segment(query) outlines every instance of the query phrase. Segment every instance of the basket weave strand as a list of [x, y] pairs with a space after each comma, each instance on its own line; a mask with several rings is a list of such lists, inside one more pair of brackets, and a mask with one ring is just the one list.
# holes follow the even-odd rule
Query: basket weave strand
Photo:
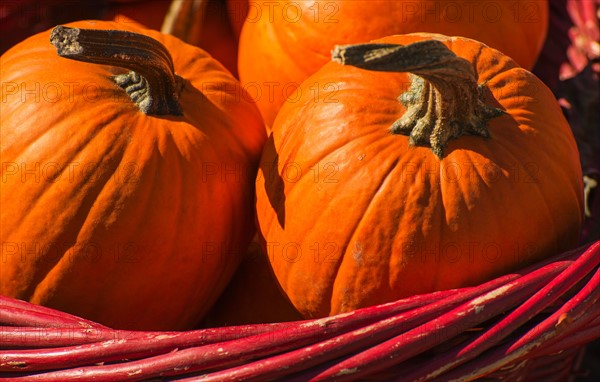
[[186, 332], [143, 332], [116, 330], [61, 312], [0, 296], [0, 372], [0, 377], [17, 381], [61, 381], [84, 380], [107, 381], [140, 380], [215, 381], [283, 380], [290, 381], [353, 380], [440, 381], [516, 381], [521, 380], [562, 381], [570, 374], [583, 346], [600, 337], [600, 241], [559, 255], [518, 272], [503, 276], [478, 286], [432, 293], [322, 319], [197, 330]]

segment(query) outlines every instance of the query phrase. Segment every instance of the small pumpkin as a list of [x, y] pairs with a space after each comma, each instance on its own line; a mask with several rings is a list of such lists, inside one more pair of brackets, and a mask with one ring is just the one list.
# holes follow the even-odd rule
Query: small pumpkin
[[203, 327], [216, 327], [238, 325], [283, 322], [301, 320], [302, 316], [293, 306], [283, 292], [274, 275], [263, 247], [256, 236], [248, 249], [247, 253], [229, 284], [203, 320]]
[[[532, 67], [542, 47], [546, 35], [548, 23], [548, 0], [537, 0], [525, 2], [498, 1], [448, 2], [437, 0], [398, 1], [352, 0], [301, 1], [285, 0], [276, 2], [266, 1], [250, 1], [248, 13], [239, 41], [238, 71], [242, 82], [256, 99], [267, 126], [271, 126], [279, 109], [286, 99], [293, 103], [299, 99], [298, 86], [329, 60], [329, 54], [334, 45], [364, 42], [389, 35], [419, 32], [429, 32], [476, 39], [513, 57], [519, 64], [528, 69]], [[315, 84], [308, 92], [315, 94], [324, 91], [327, 84]]]
[[[423, 33], [391, 36], [365, 44], [338, 47], [334, 52], [335, 62], [329, 62], [301, 85], [302, 97], [281, 107], [266, 145], [256, 183], [258, 224], [276, 277], [294, 306], [306, 317], [326, 316], [421, 293], [476, 284], [572, 247], [577, 242], [583, 218], [583, 189], [577, 148], [571, 130], [550, 90], [535, 76], [498, 51], [471, 39]], [[316, 99], [309, 89], [314, 83], [331, 84]]]
[[3, 247], [0, 293], [69, 312], [117, 328], [167, 330], [191, 328], [197, 323], [225, 287], [243, 257], [254, 232], [254, 179], [266, 133], [259, 111], [246, 95], [230, 91], [240, 89], [238, 81], [207, 53], [176, 38], [129, 24], [98, 21], [82, 21], [35, 35], [9, 50], [0, 59], [0, 77], [2, 85], [1, 142], [2, 167], [0, 236]]

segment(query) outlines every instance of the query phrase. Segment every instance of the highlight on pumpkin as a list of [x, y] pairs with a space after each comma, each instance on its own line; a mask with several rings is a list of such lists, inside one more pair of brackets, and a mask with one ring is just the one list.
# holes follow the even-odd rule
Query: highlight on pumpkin
[[75, 7], [68, 0], [6, 2], [0, 13], [0, 158], [0, 308], [0, 377], [51, 381], [176, 379], [184, 381], [267, 380], [540, 380], [551, 374], [554, 379], [580, 376], [583, 347], [600, 339], [600, 200], [598, 196], [600, 139], [595, 118], [599, 109], [597, 47], [599, 2], [574, 0], [489, 1], [389, 0], [104, 0]]
[[[267, 130], [253, 101], [227, 89], [240, 89], [239, 81], [207, 52], [173, 37], [132, 23], [81, 21], [61, 25], [33, 36], [1, 56], [1, 84], [18, 84], [11, 92], [2, 95], [2, 161], [7, 164], [0, 187], [1, 211], [0, 237], [9, 250], [0, 269], [0, 293], [75, 314], [113, 328], [145, 330], [193, 330], [223, 292], [243, 258], [255, 230], [253, 223], [254, 179]], [[50, 97], [21, 96], [21, 89], [61, 89], [62, 83], [68, 91], [56, 92]]]
[[[575, 139], [552, 93], [534, 76], [505, 55], [472, 39], [424, 33], [390, 36], [367, 43], [344, 45], [333, 48], [333, 59], [301, 84], [299, 101], [282, 105], [265, 146], [256, 184], [258, 224], [264, 242], [280, 244], [266, 247], [276, 278], [296, 309], [308, 318], [323, 317], [416, 294], [472, 285], [540, 260], [577, 242], [583, 219], [583, 189]], [[336, 164], [335, 182], [324, 182], [313, 175], [328, 162]], [[319, 102], [312, 101], [309, 89], [315, 83], [333, 83], [335, 88], [323, 94]], [[334, 94], [337, 102], [324, 102], [325, 97]], [[561, 179], [561, 192], [556, 192], [556, 179]], [[524, 227], [518, 222], [526, 220], [532, 222]]]
[[248, 1], [246, 9], [237, 5], [240, 0], [230, 0], [232, 12], [242, 12], [246, 15], [239, 39], [238, 68], [242, 85], [257, 84], [265, 95], [256, 102], [268, 127], [272, 126], [280, 108], [292, 97], [294, 103], [296, 94], [283, 91], [286, 84], [300, 84], [330, 60], [330, 50], [336, 45], [363, 43], [386, 36], [414, 33], [435, 33], [447, 36], [458, 36], [475, 39], [512, 57], [518, 64], [527, 69], [531, 69], [540, 53], [547, 34], [549, 9], [548, 0], [518, 1], [450, 2], [426, 0], [406, 1], [371, 0], [341, 0], [302, 2], [291, 0], [269, 1], [256, 0]]

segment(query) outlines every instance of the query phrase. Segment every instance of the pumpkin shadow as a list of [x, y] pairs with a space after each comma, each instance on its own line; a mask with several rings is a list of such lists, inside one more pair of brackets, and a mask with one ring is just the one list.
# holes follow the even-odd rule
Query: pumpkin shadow
[[270, 135], [263, 150], [263, 153], [271, 152], [275, 153], [273, 160], [265, 160], [264, 155], [259, 167], [258, 178], [263, 180], [267, 198], [271, 207], [276, 213], [278, 222], [281, 228], [285, 228], [285, 211], [286, 201], [284, 189], [284, 182], [282, 177], [278, 171], [278, 164], [279, 158], [274, 140], [273, 135]]
[[[194, 100], [193, 105], [189, 102], [183, 105], [184, 113], [180, 116], [156, 116], [162, 118], [178, 121], [184, 121], [188, 122], [190, 127], [199, 130], [209, 138], [213, 142], [221, 142], [224, 135], [229, 135], [227, 142], [240, 141], [239, 130], [232, 128], [225, 124], [219, 124], [218, 121], [227, 119], [228, 117], [225, 111], [214, 103], [207, 95], [188, 81], [184, 89], [186, 99]], [[262, 161], [259, 163], [253, 163], [246, 167], [241, 168], [241, 173], [244, 179], [248, 179], [253, 187], [258, 175], [258, 180], [263, 174]], [[249, 205], [255, 205], [256, 197], [255, 187], [248, 200]], [[283, 190], [283, 179], [274, 179], [281, 189], [281, 196], [282, 203], [284, 203]], [[221, 126], [221, 128], [206, 130], [199, 126]], [[239, 97], [250, 99], [244, 89], [238, 90], [244, 92]], [[284, 222], [284, 211], [280, 212], [280, 221]], [[251, 213], [254, 220], [256, 219], [256, 212], [254, 207]], [[266, 144], [271, 144], [272, 150], [275, 151], [272, 145], [272, 139], [270, 138]], [[201, 108], [204, 112], [200, 115], [196, 112]], [[239, 150], [246, 150], [240, 142]], [[277, 166], [275, 165], [273, 173], [277, 174]], [[203, 123], [208, 119], [214, 120], [209, 123]], [[237, 148], [229, 148], [234, 151]], [[181, 99], [185, 96], [182, 94]]]

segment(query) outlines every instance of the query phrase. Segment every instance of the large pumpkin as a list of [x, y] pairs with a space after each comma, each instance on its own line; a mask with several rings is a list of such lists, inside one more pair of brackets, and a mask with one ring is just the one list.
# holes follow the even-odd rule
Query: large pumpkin
[[[1, 129], [2, 180], [1, 187], [1, 228], [2, 256], [0, 293], [63, 310], [118, 328], [155, 329], [182, 329], [194, 326], [224, 288], [239, 263], [254, 232], [254, 179], [266, 133], [258, 109], [239, 88], [239, 84], [221, 65], [202, 50], [155, 31], [137, 29], [133, 23], [86, 21], [67, 25], [72, 28], [97, 29], [125, 29], [139, 34], [59, 28], [33, 36], [8, 51], [0, 58], [2, 91]], [[67, 58], [59, 57], [50, 39]]]
[[[336, 60], [362, 68], [330, 62], [301, 85], [302, 97], [294, 103], [286, 103], [278, 115], [265, 148], [257, 180], [257, 220], [277, 279], [295, 307], [306, 317], [324, 316], [421, 293], [476, 284], [571, 247], [577, 242], [582, 222], [582, 180], [577, 148], [571, 132], [552, 93], [536, 77], [499, 52], [471, 39], [430, 34], [396, 35], [348, 49], [336, 49]], [[313, 83], [330, 84], [316, 99], [309, 90]]]
[[[419, 32], [429, 32], [474, 38], [499, 50], [512, 57], [522, 66], [528, 69], [532, 67], [543, 45], [548, 23], [548, 0], [518, 1], [471, 1], [449, 2], [441, 0], [394, 1], [384, 0], [344, 0], [302, 1], [290, 0], [266, 1], [251, 1], [239, 43], [238, 72], [243, 84], [255, 98], [267, 125], [271, 126], [279, 108], [289, 96], [288, 102], [296, 102], [299, 98], [298, 85], [328, 61], [330, 52], [334, 45], [364, 42], [389, 35]], [[315, 83], [308, 91], [313, 94], [324, 91], [328, 84]]]

